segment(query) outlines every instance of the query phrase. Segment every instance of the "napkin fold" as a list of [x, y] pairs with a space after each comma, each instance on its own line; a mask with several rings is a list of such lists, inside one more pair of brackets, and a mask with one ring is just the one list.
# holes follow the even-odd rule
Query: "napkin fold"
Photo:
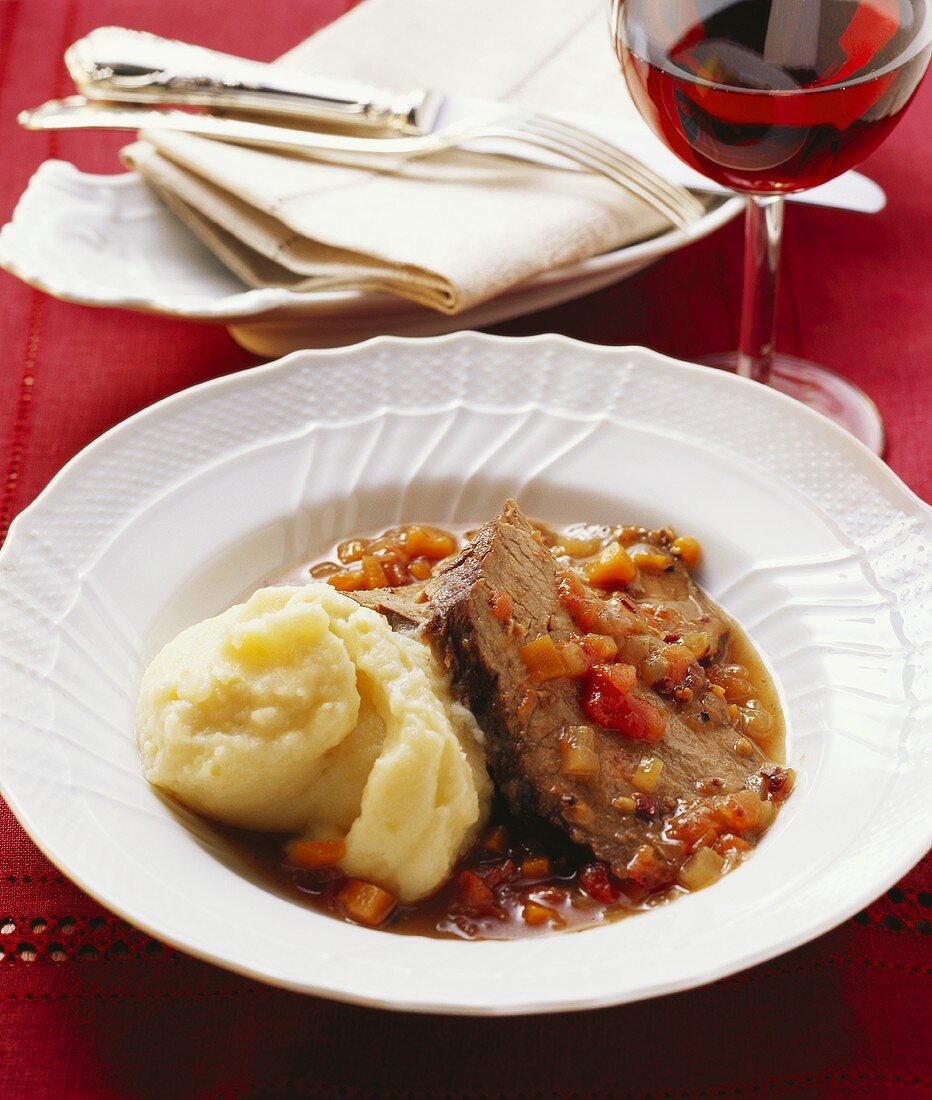
[[[653, 236], [670, 227], [665, 217], [603, 177], [496, 156], [456, 151], [418, 160], [391, 158], [352, 163], [316, 160], [220, 143], [183, 134], [145, 133], [122, 154], [189, 229], [250, 287], [286, 286], [294, 290], [377, 290], [397, 294], [446, 313], [458, 313], [544, 271]], [[603, 0], [469, 0], [367, 0], [275, 63], [320, 75], [355, 79], [399, 90], [426, 85], [460, 95], [506, 101], [529, 109], [577, 111], [629, 117], [633, 111], [608, 43]]]

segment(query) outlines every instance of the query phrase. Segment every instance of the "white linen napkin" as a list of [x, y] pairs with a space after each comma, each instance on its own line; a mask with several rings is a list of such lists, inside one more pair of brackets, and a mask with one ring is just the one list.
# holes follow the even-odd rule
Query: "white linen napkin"
[[[125, 163], [138, 170], [175, 213], [232, 270], [250, 286], [284, 285], [296, 290], [366, 289], [390, 291], [451, 314], [467, 309], [542, 271], [650, 237], [669, 227], [664, 217], [603, 178], [494, 156], [452, 152], [422, 160], [381, 162], [375, 167], [329, 163], [229, 145], [187, 135], [150, 133], [124, 151]], [[464, 95], [508, 101], [533, 109], [565, 110], [620, 116], [634, 112], [610, 49], [603, 0], [367, 0], [278, 61], [315, 74], [356, 79], [401, 90], [422, 85]]]

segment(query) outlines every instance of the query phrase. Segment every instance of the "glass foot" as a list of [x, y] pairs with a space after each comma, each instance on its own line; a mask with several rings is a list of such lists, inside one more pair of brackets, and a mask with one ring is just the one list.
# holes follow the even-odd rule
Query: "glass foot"
[[[777, 354], [774, 359], [770, 385], [816, 410], [842, 426], [878, 455], [883, 453], [885, 442], [883, 422], [875, 404], [862, 390], [835, 373], [813, 363], [790, 356]], [[732, 352], [706, 357], [699, 362], [721, 369], [735, 371], [737, 364], [737, 353]]]

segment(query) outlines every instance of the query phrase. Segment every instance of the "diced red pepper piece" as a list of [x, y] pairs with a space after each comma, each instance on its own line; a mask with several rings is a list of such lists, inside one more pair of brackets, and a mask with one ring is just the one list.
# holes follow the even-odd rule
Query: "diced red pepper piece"
[[581, 889], [594, 900], [604, 904], [609, 904], [620, 898], [621, 890], [611, 879], [607, 865], [601, 862], [595, 862], [586, 866], [580, 874], [579, 883]]
[[[590, 719], [599, 727], [616, 730], [635, 740], [658, 741], [663, 735], [666, 723], [665, 713], [646, 700], [630, 693], [635, 683], [630, 679], [634, 672], [633, 666], [613, 665], [595, 665], [584, 681], [581, 693], [581, 705]], [[630, 669], [630, 673], [617, 670]]]
[[476, 914], [492, 912], [495, 908], [495, 895], [489, 885], [477, 873], [467, 870], [462, 870], [458, 876], [456, 882], [456, 895], [455, 900], [457, 908]]

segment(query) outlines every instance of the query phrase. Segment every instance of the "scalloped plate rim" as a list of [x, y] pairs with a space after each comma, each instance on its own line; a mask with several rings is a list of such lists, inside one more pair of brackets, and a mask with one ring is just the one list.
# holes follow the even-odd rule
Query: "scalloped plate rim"
[[[654, 988], [570, 1002], [556, 995], [527, 1003], [469, 1005], [400, 998], [388, 1005], [381, 999], [328, 986], [314, 987], [304, 981], [289, 983], [286, 979], [274, 983], [299, 992], [313, 993], [355, 1003], [407, 1011], [448, 1013], [466, 1015], [509, 1015], [597, 1008], [657, 996], [700, 985], [764, 962], [816, 937], [859, 910], [885, 888], [897, 881], [928, 849], [932, 832], [927, 837], [921, 834], [911, 844], [902, 846], [900, 858], [889, 864], [882, 883], [875, 878], [852, 899], [822, 913], [805, 932], [789, 936], [735, 962], [729, 959], [682, 980], [674, 980]], [[379, 337], [349, 348], [293, 353], [277, 362], [205, 382], [159, 401], [110, 429], [71, 459], [33, 502], [14, 519], [0, 553], [0, 566], [10, 559], [36, 516], [41, 514], [98, 453], [116, 435], [122, 435], [143, 421], [169, 413], [187, 402], [196, 402], [205, 391], [237, 387], [261, 380], [263, 376], [287, 372], [307, 357], [337, 360], [364, 355], [372, 346], [450, 343], [471, 339], [485, 345], [554, 343], [563, 348], [581, 347], [607, 355], [631, 354], [657, 360], [711, 379], [708, 368], [680, 362], [644, 348], [595, 346], [552, 334], [518, 339], [475, 333], [455, 333], [427, 340], [412, 341], [401, 337]], [[813, 426], [833, 434], [837, 442], [846, 443], [892, 489], [928, 521], [932, 518], [932, 510], [870, 451], [816, 413], [796, 405], [798, 413], [813, 418]], [[102, 904], [157, 938], [191, 954], [192, 950], [182, 938], [167, 934], [154, 923], [95, 891], [93, 884], [76, 879], [78, 885]], [[44, 847], [41, 828], [31, 821], [29, 811], [21, 805], [0, 770], [0, 791], [39, 847], [55, 862], [54, 853]], [[199, 949], [197, 956], [253, 979], [270, 982], [269, 974], [238, 965]], [[760, 398], [795, 405], [792, 399], [768, 390]], [[717, 376], [728, 385], [755, 386], [752, 382], [727, 376]]]

